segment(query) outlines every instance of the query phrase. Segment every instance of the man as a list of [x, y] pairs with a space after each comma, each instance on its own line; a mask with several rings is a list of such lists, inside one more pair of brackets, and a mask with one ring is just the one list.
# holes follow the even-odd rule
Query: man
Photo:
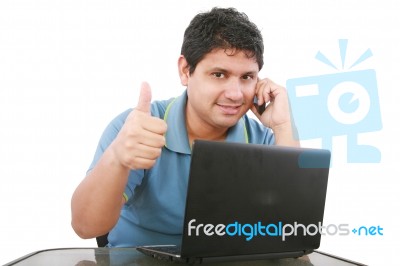
[[[101, 138], [92, 164], [85, 178], [77, 188], [72, 198], [72, 227], [81, 238], [91, 238], [108, 233], [108, 246], [131, 246], [157, 244], [180, 244], [192, 143], [196, 139], [298, 146], [298, 142], [294, 139], [286, 90], [267, 79], [259, 79], [258, 74], [263, 65], [263, 40], [260, 32], [254, 24], [248, 20], [247, 16], [232, 9], [215, 8], [208, 12], [196, 15], [185, 31], [181, 54], [178, 60], [178, 70], [182, 85], [187, 88], [181, 96], [171, 100], [151, 102], [151, 87], [146, 83], [142, 84], [138, 103], [136, 107], [123, 113], [114, 119], [106, 129]], [[254, 102], [256, 96], [258, 106], [268, 106], [263, 113], [259, 114]], [[249, 110], [253, 111], [261, 123], [250, 118], [245, 114]]]

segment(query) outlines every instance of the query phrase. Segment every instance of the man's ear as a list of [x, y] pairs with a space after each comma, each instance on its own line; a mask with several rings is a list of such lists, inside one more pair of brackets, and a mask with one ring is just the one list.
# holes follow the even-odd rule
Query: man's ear
[[183, 55], [180, 55], [179, 59], [178, 60], [178, 69], [181, 82], [181, 83], [183, 86], [187, 86], [188, 84], [188, 80], [190, 75], [189, 72], [189, 66], [186, 59]]

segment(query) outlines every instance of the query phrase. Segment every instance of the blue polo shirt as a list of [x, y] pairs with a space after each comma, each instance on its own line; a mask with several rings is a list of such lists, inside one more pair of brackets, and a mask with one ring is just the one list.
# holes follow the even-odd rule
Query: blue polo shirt
[[[185, 122], [185, 111], [187, 99], [187, 94], [185, 90], [182, 95], [176, 98], [164, 101], [156, 101], [151, 104], [151, 115], [165, 120], [168, 126], [166, 134], [166, 144], [163, 148], [161, 155], [151, 169], [145, 170], [131, 170], [129, 176], [124, 195], [127, 200], [121, 211], [120, 217], [116, 225], [110, 232], [108, 238], [110, 247], [129, 247], [141, 245], [164, 244], [180, 244], [183, 228], [183, 223], [191, 153]], [[235, 142], [266, 144], [271, 145], [275, 142], [272, 131], [246, 115], [240, 119], [236, 125], [229, 129], [226, 141]], [[106, 149], [116, 137], [131, 110], [130, 109], [117, 116], [108, 126], [101, 137], [92, 163], [88, 171], [94, 167]]]

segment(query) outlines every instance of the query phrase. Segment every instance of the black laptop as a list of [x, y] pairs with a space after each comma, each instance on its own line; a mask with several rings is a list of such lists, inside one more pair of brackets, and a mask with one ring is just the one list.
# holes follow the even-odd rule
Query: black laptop
[[319, 229], [322, 225], [326, 194], [330, 161], [330, 151], [321, 149], [298, 148], [196, 140], [193, 147], [181, 247], [167, 245], [138, 247], [139, 251], [160, 259], [188, 262], [198, 262], [298, 257], [308, 254], [319, 247], [321, 236]]

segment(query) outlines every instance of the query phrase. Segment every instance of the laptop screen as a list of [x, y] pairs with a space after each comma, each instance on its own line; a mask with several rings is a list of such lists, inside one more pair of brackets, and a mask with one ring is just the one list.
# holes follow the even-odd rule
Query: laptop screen
[[295, 148], [249, 144], [203, 141], [194, 142], [188, 189], [182, 246], [182, 257], [212, 257], [301, 251], [308, 252], [318, 248], [320, 243], [320, 237], [319, 227], [322, 226], [329, 169], [330, 152], [326, 150]]

